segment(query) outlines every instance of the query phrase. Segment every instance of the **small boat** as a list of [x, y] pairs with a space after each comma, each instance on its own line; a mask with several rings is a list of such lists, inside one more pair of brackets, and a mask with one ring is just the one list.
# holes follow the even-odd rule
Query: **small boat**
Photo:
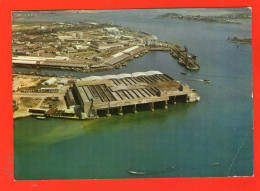
[[36, 119], [45, 120], [46, 118], [47, 117], [41, 116], [37, 116]]
[[152, 174], [154, 172], [142, 172], [132, 171], [128, 171], [129, 174], [141, 175], [148, 174]]
[[191, 75], [184, 72], [181, 72], [182, 75]]
[[169, 167], [168, 169], [160, 171], [146, 171], [148, 172], [142, 171], [134, 171], [132, 170], [128, 171], [129, 174], [138, 175], [153, 174], [157, 173], [161, 173], [166, 172], [173, 171], [174, 167], [170, 166], [172, 167]]
[[210, 82], [212, 81], [205, 79], [190, 79], [193, 80], [203, 82], [211, 83]]
[[211, 166], [216, 166], [221, 164], [218, 162], [214, 163], [212, 163]]

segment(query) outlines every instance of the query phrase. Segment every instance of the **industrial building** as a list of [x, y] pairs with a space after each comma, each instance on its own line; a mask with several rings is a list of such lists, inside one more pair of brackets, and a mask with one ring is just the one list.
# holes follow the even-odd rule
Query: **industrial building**
[[42, 83], [42, 85], [50, 85], [54, 84], [57, 80], [58, 79], [53, 77], [49, 79]]
[[116, 43], [111, 44], [103, 43], [104, 42], [100, 43], [98, 42], [94, 42], [90, 44], [90, 48], [91, 47], [95, 49], [100, 51], [110, 49], [122, 48], [123, 46], [122, 44]]
[[105, 29], [104, 27], [104, 32], [108, 34], [112, 34], [117, 35], [122, 33], [123, 32], [118, 29], [119, 28], [113, 27], [106, 27]]
[[123, 115], [124, 109], [127, 107], [131, 109], [135, 114], [137, 110], [138, 105], [145, 105], [153, 111], [155, 104], [159, 104], [166, 109], [168, 102], [175, 103], [180, 101], [187, 102], [194, 102], [199, 101], [200, 98], [197, 93], [186, 85], [180, 84], [180, 82], [176, 81], [169, 76], [158, 71], [150, 71], [146, 72], [138, 72], [130, 74], [109, 75], [103, 76], [91, 76], [77, 81], [73, 84], [73, 88], [66, 93], [67, 102], [69, 107], [77, 102], [81, 109], [80, 109], [78, 114], [81, 119], [85, 119], [98, 117], [100, 113], [105, 112], [107, 116], [111, 115], [110, 111], [112, 110], [116, 111], [119, 115]]
[[155, 36], [149, 36], [151, 37], [147, 37], [146, 45], [151, 46], [156, 46], [157, 44], [157, 37]]
[[63, 57], [59, 56], [53, 57], [40, 57], [24, 56], [18, 56], [16, 57], [12, 57], [13, 62], [15, 61], [19, 62], [20, 61], [36, 61], [34, 62], [39, 61], [37, 62], [44, 61], [49, 61], [47, 60], [56, 61], [69, 60], [69, 57]]

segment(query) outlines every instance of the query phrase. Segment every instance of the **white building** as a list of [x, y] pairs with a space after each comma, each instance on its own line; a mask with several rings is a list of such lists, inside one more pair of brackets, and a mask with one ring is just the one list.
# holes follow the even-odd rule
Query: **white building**
[[147, 37], [146, 45], [151, 46], [156, 46], [157, 44], [157, 37], [155, 36], [149, 36], [151, 37]]
[[123, 47], [123, 46], [124, 45], [115, 43], [113, 44], [99, 43], [94, 43], [89, 46], [92, 47], [98, 50], [103, 51], [101, 50], [113, 49]]
[[66, 53], [75, 53], [77, 51], [72, 47], [68, 47], [66, 51], [68, 52]]
[[60, 60], [69, 60], [69, 57], [55, 56], [57, 57], [40, 57], [24, 56], [16, 56], [18, 57], [13, 57], [12, 59], [13, 63], [25, 62], [26, 63], [28, 61], [32, 61], [37, 62], [49, 60], [55, 61], [55, 60], [59, 61]]
[[108, 33], [109, 34], [119, 34], [123, 32], [118, 29], [119, 28], [113, 27], [106, 27], [105, 29], [104, 27], [104, 32]]
[[51, 78], [46, 81], [41, 84], [43, 85], [49, 85], [54, 84], [57, 80], [58, 79], [53, 77]]
[[83, 45], [77, 44], [78, 45], [74, 45], [74, 48], [78, 50], [83, 49]]
[[67, 39], [71, 39], [73, 37], [71, 36], [67, 36], [59, 35], [58, 38], [59, 40], [64, 41]]

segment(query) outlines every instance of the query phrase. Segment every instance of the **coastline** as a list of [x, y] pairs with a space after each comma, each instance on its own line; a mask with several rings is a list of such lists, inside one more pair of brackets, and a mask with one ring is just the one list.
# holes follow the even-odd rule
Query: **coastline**
[[[250, 176], [254, 173], [253, 161], [252, 100], [251, 96], [252, 88], [252, 47], [248, 45], [241, 45], [239, 49], [233, 44], [225, 41], [228, 36], [236, 34], [240, 37], [250, 37], [250, 25], [228, 25], [170, 20], [158, 21], [149, 16], [149, 19], [139, 19], [133, 28], [143, 31], [148, 31], [164, 41], [174, 44], [187, 45], [192, 53], [196, 54], [201, 67], [199, 72], [191, 72], [179, 64], [177, 59], [173, 59], [169, 52], [163, 51], [151, 51], [139, 59], [134, 59], [127, 63], [129, 67], [124, 67], [120, 69], [94, 73], [80, 73], [72, 72], [76, 79], [93, 75], [98, 76], [158, 70], [195, 89], [201, 97], [201, 101], [197, 103], [178, 103], [174, 105], [168, 105], [168, 110], [161, 108], [154, 111], [137, 109], [138, 113], [124, 110], [124, 117], [112, 112], [112, 117], [101, 117], [96, 120], [77, 120], [54, 118], [46, 118], [46, 120], [40, 120], [30, 117], [14, 121], [15, 179], [73, 179], [158, 178]], [[138, 171], [148, 171], [164, 169], [169, 166], [174, 166], [175, 170], [171, 173], [154, 174], [135, 177], [127, 173], [127, 170], [134, 169]], [[29, 71], [54, 73], [58, 76], [69, 74], [69, 72], [47, 69], [17, 69], [17, 71], [25, 72]], [[122, 25], [131, 26], [132, 19], [125, 18], [125, 22], [122, 21]], [[235, 161], [234, 158], [244, 139], [241, 151]], [[201, 82], [193, 79], [210, 79], [211, 83]], [[227, 176], [227, 171], [234, 160], [234, 164]], [[217, 161], [222, 165], [210, 166]], [[139, 10], [143, 12], [137, 17], [143, 17], [144, 10]], [[144, 23], [140, 28], [140, 22]]]
[[176, 13], [167, 13], [156, 16], [155, 19], [174, 19], [192, 21], [199, 22], [212, 23], [231, 24], [244, 24], [238, 20], [251, 19], [251, 12], [249, 11], [246, 13], [237, 13], [218, 15], [211, 15], [207, 16], [197, 15], [188, 15]]

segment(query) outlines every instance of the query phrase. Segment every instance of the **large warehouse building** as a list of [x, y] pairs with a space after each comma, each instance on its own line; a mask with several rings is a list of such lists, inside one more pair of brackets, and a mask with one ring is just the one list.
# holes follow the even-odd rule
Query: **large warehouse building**
[[[138, 72], [130, 74], [109, 75], [103, 76], [92, 76], [79, 80], [74, 83], [72, 90], [73, 94], [69, 93], [68, 95], [70, 104], [73, 100], [77, 100], [81, 108], [80, 117], [83, 119], [97, 117], [99, 112], [99, 111], [105, 111], [108, 117], [111, 109], [116, 109], [120, 115], [123, 115], [124, 107], [132, 107], [133, 111], [136, 112], [136, 107], [141, 104], [147, 104], [150, 109], [154, 110], [154, 103], [161, 103], [165, 109], [167, 107], [168, 101], [175, 103], [179, 101], [190, 102], [194, 102], [199, 100], [199, 97], [194, 90], [191, 90], [188, 85], [183, 85], [173, 79], [167, 75], [157, 71], [151, 71], [147, 72]], [[74, 94], [75, 98], [71, 98]]]

